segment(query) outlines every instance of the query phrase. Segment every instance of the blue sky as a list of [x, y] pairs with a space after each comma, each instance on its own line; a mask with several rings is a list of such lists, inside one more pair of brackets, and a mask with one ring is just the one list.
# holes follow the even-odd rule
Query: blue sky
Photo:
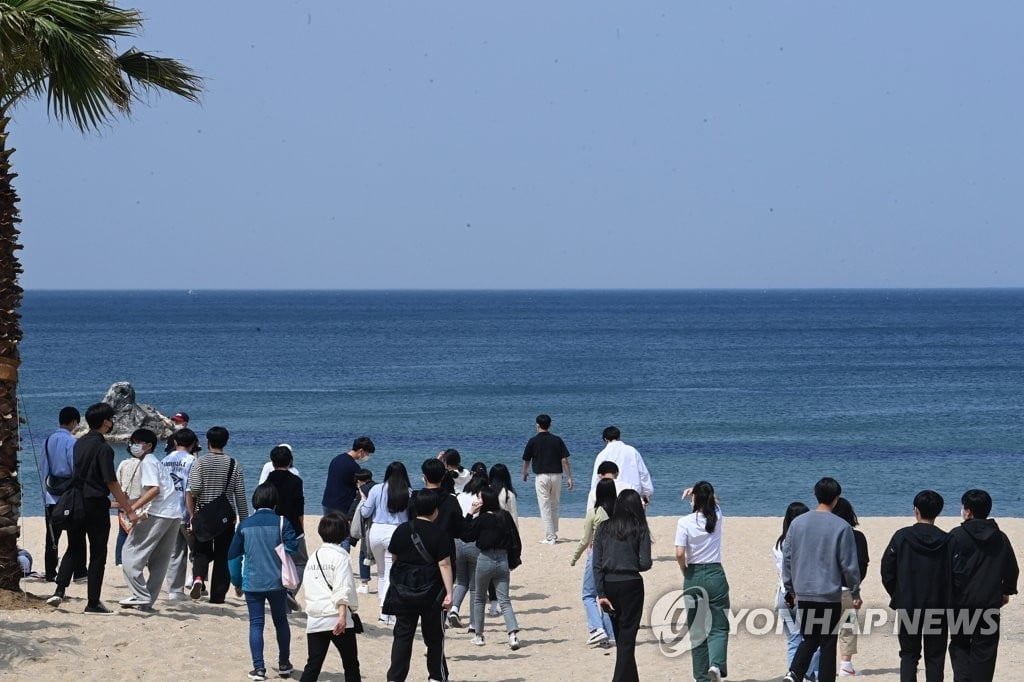
[[47, 118], [42, 103], [17, 109], [10, 138], [21, 201], [26, 288], [522, 288], [901, 287], [1021, 286], [1024, 237], [1020, 222], [1024, 62], [1019, 37], [1024, 7], [1013, 3], [661, 2], [375, 3], [136, 0], [148, 21], [135, 46], [187, 61], [209, 80], [201, 106], [161, 96], [100, 134], [84, 136]]

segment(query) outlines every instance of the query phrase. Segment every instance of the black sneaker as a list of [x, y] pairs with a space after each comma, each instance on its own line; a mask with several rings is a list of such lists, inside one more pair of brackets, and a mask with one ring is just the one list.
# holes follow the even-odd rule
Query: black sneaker
[[65, 598], [65, 591], [59, 587], [51, 597], [47, 598], [46, 603], [51, 606], [55, 607], [59, 607], [62, 602]]
[[202, 579], [196, 578], [193, 583], [189, 591], [190, 598], [194, 600], [198, 600], [201, 596], [204, 590], [204, 584]]
[[278, 671], [281, 678], [289, 678], [294, 670], [294, 667], [289, 663], [279, 667]]
[[253, 680], [258, 682], [267, 680], [266, 673], [266, 669], [260, 668], [262, 669], [255, 669], [251, 670], [248, 674], [248, 679]]
[[84, 613], [94, 615], [109, 615], [113, 613], [113, 611], [109, 609], [103, 604], [98, 602], [98, 603], [87, 605], [84, 610]]

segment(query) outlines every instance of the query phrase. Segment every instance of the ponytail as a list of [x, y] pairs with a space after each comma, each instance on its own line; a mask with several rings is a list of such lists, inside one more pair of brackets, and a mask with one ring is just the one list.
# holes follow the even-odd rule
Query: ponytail
[[713, 533], [718, 523], [717, 508], [717, 503], [713, 486], [708, 481], [701, 481], [695, 484], [692, 494], [694, 511], [703, 514], [706, 520], [705, 529], [707, 533]]

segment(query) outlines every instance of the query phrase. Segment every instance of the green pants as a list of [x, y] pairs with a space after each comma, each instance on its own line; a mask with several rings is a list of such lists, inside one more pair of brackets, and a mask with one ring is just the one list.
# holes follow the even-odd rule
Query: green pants
[[698, 682], [709, 682], [708, 669], [713, 665], [717, 666], [724, 678], [727, 674], [727, 656], [729, 625], [726, 611], [729, 607], [729, 586], [721, 563], [688, 565], [684, 572], [684, 593], [693, 600], [687, 612], [687, 623], [692, 645], [691, 651], [694, 679]]

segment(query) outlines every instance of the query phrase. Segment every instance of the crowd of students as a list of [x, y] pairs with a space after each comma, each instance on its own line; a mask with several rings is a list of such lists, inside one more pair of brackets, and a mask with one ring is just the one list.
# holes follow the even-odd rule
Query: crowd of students
[[[277, 675], [288, 678], [293, 672], [288, 611], [298, 611], [297, 591], [304, 588], [308, 656], [300, 679], [317, 680], [332, 643], [340, 653], [347, 682], [361, 679], [357, 636], [364, 628], [358, 613], [358, 595], [370, 593], [371, 568], [376, 565], [379, 626], [393, 630], [388, 681], [406, 680], [417, 627], [423, 632], [429, 680], [448, 680], [445, 633], [467, 627], [473, 645], [486, 647], [486, 616], [500, 616], [509, 649], [523, 645], [510, 590], [510, 573], [523, 562], [516, 492], [505, 464], [463, 466], [459, 451], [450, 448], [422, 462], [418, 487], [402, 462], [390, 462], [379, 484], [365, 465], [376, 449], [371, 438], [361, 437], [329, 464], [319, 525], [320, 546], [309, 555], [304, 532], [305, 487], [287, 443], [273, 447], [248, 505], [242, 467], [224, 451], [230, 435], [222, 426], [207, 430], [205, 455], [183, 412], [175, 416], [176, 428], [160, 460], [155, 433], [141, 428], [130, 436], [127, 458], [114, 470], [114, 453], [104, 437], [113, 426], [111, 406], [99, 402], [85, 412], [90, 431], [76, 441], [71, 435], [81, 417], [73, 406], [60, 411], [60, 428], [43, 444], [48, 533], [45, 578], [57, 584], [48, 604], [60, 606], [72, 580], [88, 580], [86, 614], [112, 613], [100, 600], [112, 506], [118, 509], [119, 531], [115, 561], [122, 567], [129, 596], [119, 602], [121, 608], [151, 610], [165, 585], [168, 600], [202, 599], [221, 605], [232, 586], [248, 607], [252, 681], [267, 679], [263, 631], [268, 605], [278, 645]], [[900, 616], [901, 681], [913, 680], [923, 651], [928, 682], [942, 679], [947, 641], [956, 680], [993, 680], [998, 638], [998, 610], [1016, 590], [1018, 567], [1008, 540], [988, 516], [993, 502], [986, 492], [972, 489], [962, 496], [964, 523], [947, 535], [933, 525], [944, 504], [935, 491], [923, 491], [913, 500], [917, 524], [895, 533], [881, 561], [882, 582]], [[815, 485], [816, 508], [790, 503], [773, 550], [779, 581], [777, 607], [787, 635], [787, 682], [832, 681], [838, 675], [853, 675], [860, 587], [870, 561], [853, 507], [832, 478]], [[635, 651], [646, 592], [641, 574], [652, 567], [652, 539], [644, 511], [654, 487], [638, 452], [621, 442], [618, 428], [604, 429], [606, 447], [595, 460], [582, 537], [569, 561], [573, 566], [586, 554], [581, 590], [588, 646], [615, 647], [614, 682], [639, 680]], [[693, 678], [699, 682], [718, 682], [728, 675], [729, 585], [722, 563], [723, 512], [711, 482], [700, 481], [682, 493], [692, 508], [676, 524], [675, 551], [686, 599]], [[552, 492], [556, 463], [568, 477], [568, 449], [549, 432], [550, 416], [537, 417], [538, 435], [524, 450], [523, 480], [532, 461], [547, 495], [544, 544], [557, 542], [557, 494]], [[62, 494], [72, 486], [83, 492], [85, 510], [68, 531], [68, 549], [57, 567], [59, 533], [50, 519]], [[985, 631], [953, 626], [953, 611], [967, 611], [968, 622], [994, 625]], [[359, 585], [353, 573], [350, 551], [359, 544]]]

